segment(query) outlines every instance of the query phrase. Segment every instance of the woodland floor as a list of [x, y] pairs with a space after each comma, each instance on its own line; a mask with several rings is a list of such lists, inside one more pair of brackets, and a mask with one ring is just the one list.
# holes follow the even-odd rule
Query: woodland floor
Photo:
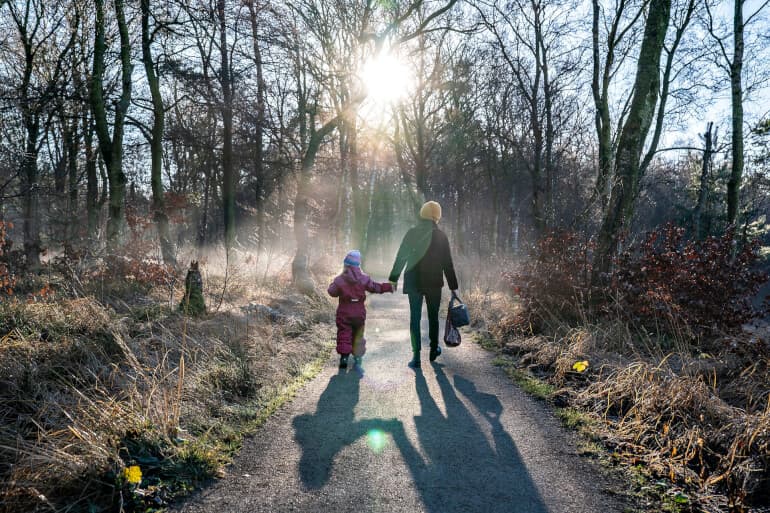
[[423, 369], [416, 372], [405, 366], [410, 357], [407, 298], [399, 293], [370, 299], [367, 327], [368, 352], [364, 360], [364, 372], [338, 370], [336, 354], [327, 363], [323, 371], [246, 442], [224, 477], [176, 507], [176, 511], [189, 513], [206, 512], [420, 512], [443, 513], [468, 512], [622, 512], [628, 507], [622, 494], [616, 492], [624, 486], [607, 476], [595, 462], [578, 456], [576, 434], [567, 431], [544, 403], [533, 399], [511, 382], [503, 370], [492, 365], [493, 356], [468, 339], [459, 348], [447, 348], [435, 364], [428, 363], [427, 342], [423, 342]]

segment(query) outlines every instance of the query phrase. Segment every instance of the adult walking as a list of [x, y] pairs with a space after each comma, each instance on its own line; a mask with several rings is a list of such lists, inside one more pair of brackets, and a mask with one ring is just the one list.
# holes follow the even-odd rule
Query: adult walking
[[448, 239], [445, 233], [437, 227], [442, 215], [441, 207], [436, 201], [428, 201], [421, 207], [419, 223], [407, 232], [399, 248], [389, 279], [395, 288], [402, 271], [406, 268], [404, 275], [403, 293], [408, 295], [410, 308], [410, 334], [413, 357], [408, 366], [418, 369], [421, 365], [421, 339], [420, 328], [423, 300], [427, 306], [430, 347], [430, 361], [434, 361], [442, 352], [438, 344], [439, 321], [438, 316], [442, 289], [444, 285], [444, 276], [453, 295], [457, 292], [458, 284], [452, 260]]

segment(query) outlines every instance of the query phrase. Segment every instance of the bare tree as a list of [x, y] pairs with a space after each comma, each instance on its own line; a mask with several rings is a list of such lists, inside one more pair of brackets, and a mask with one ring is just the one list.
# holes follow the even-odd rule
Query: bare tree
[[597, 261], [594, 267], [594, 282], [599, 281], [609, 269], [617, 246], [620, 233], [625, 227], [633, 212], [634, 202], [638, 192], [641, 173], [641, 156], [647, 136], [653, 120], [660, 93], [660, 60], [670, 19], [671, 7], [671, 0], [651, 0], [638, 60], [633, 92], [628, 112], [619, 138], [614, 167], [615, 178], [606, 212], [598, 235], [597, 248]]
[[[384, 14], [381, 6], [370, 0], [361, 8], [356, 11], [357, 16], [353, 22], [344, 20], [350, 15], [345, 5], [336, 6], [322, 5], [315, 0], [305, 0], [290, 5], [304, 25], [294, 30], [317, 38], [311, 45], [318, 43], [322, 52], [313, 60], [305, 58], [311, 54], [309, 48], [297, 48], [295, 52], [295, 69], [311, 70], [315, 88], [312, 95], [302, 84], [309, 77], [300, 72], [298, 76], [298, 108], [301, 118], [300, 132], [304, 132], [300, 139], [303, 143], [299, 180], [295, 199], [294, 224], [296, 251], [292, 266], [293, 279], [299, 290], [307, 292], [314, 290], [309, 271], [309, 239], [308, 222], [310, 195], [310, 177], [319, 150], [325, 138], [339, 128], [344, 121], [353, 118], [367, 94], [355, 85], [358, 80], [355, 74], [357, 70], [340, 68], [337, 63], [328, 59], [336, 54], [330, 51], [329, 43], [335, 44], [341, 26], [356, 27], [353, 38], [361, 46], [353, 53], [360, 57], [359, 66], [368, 56], [377, 55], [387, 40], [395, 48], [432, 28], [432, 23], [456, 4], [457, 0], [448, 0], [417, 23], [413, 23], [415, 14], [426, 2], [422, 0], [416, 0], [399, 9]], [[324, 106], [322, 101], [329, 101], [334, 92], [332, 88], [341, 81], [348, 85], [350, 92], [344, 103], [337, 106], [327, 120], [317, 125]], [[329, 23], [329, 16], [337, 16], [339, 24]], [[375, 17], [388, 15], [381, 19], [379, 31]]]
[[160, 83], [151, 49], [153, 33], [150, 29], [150, 22], [151, 12], [150, 0], [140, 0], [142, 35], [141, 39], [142, 53], [142, 59], [151, 95], [152, 102], [153, 122], [149, 136], [151, 159], [151, 172], [150, 180], [152, 192], [152, 202], [153, 214], [158, 234], [163, 259], [166, 264], [175, 265], [175, 257], [169, 234], [168, 218], [166, 214], [162, 178], [163, 152], [163, 141], [165, 126], [165, 108], [160, 89]]
[[259, 229], [257, 245], [258, 249], [262, 249], [265, 243], [265, 207], [266, 193], [264, 157], [264, 147], [266, 116], [266, 82], [264, 76], [264, 61], [260, 38], [259, 15], [260, 8], [255, 0], [247, 0], [246, 4], [249, 12], [249, 23], [251, 31], [253, 55], [253, 59], [256, 75], [256, 84], [257, 88], [256, 95], [256, 122], [254, 140], [254, 163], [255, 201], [258, 217], [258, 225]]
[[595, 110], [595, 121], [598, 143], [598, 170], [595, 189], [591, 203], [599, 198], [603, 211], [607, 204], [609, 196], [609, 179], [612, 171], [615, 146], [613, 142], [613, 124], [610, 107], [610, 92], [612, 81], [633, 47], [628, 41], [635, 38], [638, 23], [650, 1], [644, 0], [638, 4], [628, 0], [618, 0], [608, 24], [605, 20], [607, 29], [603, 52], [600, 21], [605, 10], [599, 0], [592, 0], [592, 78], [591, 87]]
[[222, 157], [222, 198], [224, 218], [225, 242], [226, 249], [231, 249], [235, 241], [236, 234], [235, 217], [235, 192], [237, 180], [233, 164], [233, 82], [231, 54], [227, 36], [228, 31], [225, 7], [225, 0], [217, 0], [216, 13], [219, 29], [220, 42], [219, 46], [220, 56], [219, 80], [222, 93], [221, 112], [223, 124], [222, 134], [223, 138]]
[[565, 117], [568, 111], [560, 104], [563, 84], [570, 82], [575, 73], [577, 57], [575, 49], [568, 47], [561, 42], [571, 30], [568, 12], [565, 6], [556, 1], [534, 0], [518, 0], [513, 3], [492, 2], [478, 7], [478, 11], [485, 26], [492, 36], [492, 43], [505, 65], [505, 72], [510, 73], [510, 81], [526, 115], [526, 125], [527, 137], [512, 146], [527, 165], [531, 183], [531, 209], [536, 231], [540, 235], [555, 222], [554, 191], [557, 169], [555, 158], [557, 129], [555, 120], [558, 110]]
[[415, 211], [419, 208], [424, 198], [430, 195], [428, 179], [432, 171], [430, 167], [436, 151], [443, 122], [443, 115], [447, 100], [446, 87], [447, 83], [445, 59], [448, 53], [445, 44], [446, 32], [438, 34], [422, 34], [416, 38], [415, 61], [413, 65], [416, 82], [413, 93], [398, 106], [395, 116], [394, 148], [396, 152], [402, 177], [411, 190], [416, 189], [412, 194]]
[[[79, 12], [71, 6], [75, 28], [70, 30], [67, 38], [60, 48], [56, 34], [66, 29], [67, 10], [58, 8], [43, 0], [26, 0], [22, 2], [10, 2], [9, 11], [17, 29], [22, 51], [21, 81], [17, 91], [17, 99], [24, 129], [24, 154], [21, 162], [22, 192], [24, 203], [23, 214], [24, 250], [27, 263], [33, 270], [40, 266], [40, 182], [38, 160], [40, 149], [45, 139], [44, 135], [51, 121], [49, 107], [56, 98], [63, 86], [68, 55], [76, 40]], [[45, 61], [53, 62], [53, 69], [46, 69]]]
[[124, 8], [124, 0], [114, 0], [114, 11], [117, 22], [120, 42], [121, 92], [119, 99], [114, 106], [112, 135], [110, 135], [106, 98], [104, 93], [105, 57], [107, 46], [104, 0], [94, 0], [96, 8], [93, 65], [90, 92], [90, 104], [94, 119], [95, 131], [99, 142], [99, 146], [106, 168], [109, 187], [109, 214], [106, 234], [108, 245], [114, 248], [119, 241], [125, 220], [126, 175], [123, 170], [123, 143], [127, 113], [131, 103], [132, 87], [132, 69], [130, 39]]
[[667, 114], [667, 105], [670, 98], [671, 87], [677, 75], [693, 69], [692, 64], [698, 58], [679, 59], [685, 62], [675, 69], [675, 61], [677, 57], [681, 57], [680, 47], [683, 41], [684, 36], [693, 18], [697, 4], [697, 0], [687, 0], [682, 3], [673, 3], [673, 12], [671, 18], [671, 23], [674, 28], [674, 33], [670, 42], [664, 42], [663, 49], [665, 56], [665, 61], [660, 86], [659, 101], [655, 118], [654, 129], [640, 166], [640, 175], [644, 175], [658, 149]]
[[732, 33], [732, 50], [729, 54], [727, 49], [729, 36], [720, 35], [709, 1], [704, 2], [707, 12], [706, 24], [708, 31], [718, 47], [719, 65], [727, 74], [730, 80], [731, 114], [731, 154], [732, 158], [730, 176], [727, 186], [727, 222], [728, 226], [736, 224], [740, 205], [740, 192], [744, 168], [744, 110], [743, 106], [744, 96], [744, 89], [743, 85], [744, 75], [743, 70], [746, 46], [745, 36], [747, 28], [770, 3], [769, 0], [763, 1], [748, 17], [744, 16], [744, 5], [747, 0], [733, 0]]

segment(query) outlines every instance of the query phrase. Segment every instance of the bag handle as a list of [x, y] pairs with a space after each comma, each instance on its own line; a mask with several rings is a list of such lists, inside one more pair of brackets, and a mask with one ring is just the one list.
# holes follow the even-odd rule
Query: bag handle
[[452, 308], [455, 301], [455, 300], [459, 302], [461, 304], [465, 304], [457, 294], [456, 291], [452, 291], [450, 300], [449, 305], [450, 310]]

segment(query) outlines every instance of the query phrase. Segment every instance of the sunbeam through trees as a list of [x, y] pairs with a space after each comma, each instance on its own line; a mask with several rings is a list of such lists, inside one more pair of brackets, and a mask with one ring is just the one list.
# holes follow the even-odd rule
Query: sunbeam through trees
[[[0, 512], [4, 494], [34, 502], [34, 489], [56, 490], [51, 470], [74, 460], [62, 433], [94, 441], [73, 472], [99, 478], [83, 504], [116, 504], [130, 488], [120, 472], [132, 462], [119, 448], [139, 443], [145, 425], [162, 434], [147, 458], [180, 458], [185, 393], [204, 403], [246, 396], [266, 401], [255, 375], [286, 384], [302, 372], [287, 375], [271, 362], [305, 365], [323, 351], [318, 340], [291, 356], [277, 349], [287, 339], [305, 340], [331, 322], [333, 308], [323, 293], [349, 251], [358, 250], [367, 273], [384, 281], [402, 241], [428, 200], [442, 205], [439, 225], [449, 241], [459, 282], [478, 318], [471, 329], [536, 378], [566, 389], [563, 402], [592, 413], [612, 434], [609, 450], [630, 465], [641, 462], [677, 486], [722, 498], [689, 502], [690, 511], [767, 511], [770, 506], [770, 311], [767, 280], [770, 257], [770, 0], [0, 0], [0, 364], [0, 408], [16, 413], [0, 414]], [[636, 439], [628, 433], [629, 391], [613, 389], [623, 401], [610, 405], [608, 376], [656, 387], [651, 396], [663, 397], [666, 373], [705, 386], [683, 401], [683, 411], [645, 409]], [[68, 401], [46, 425], [46, 411], [69, 368], [92, 402], [87, 412], [70, 383]], [[741, 417], [741, 426], [695, 416], [696, 402], [705, 396]], [[131, 426], [99, 432], [98, 404], [108, 405]], [[36, 359], [53, 356], [40, 342], [64, 344], [47, 376], [36, 384]], [[197, 317], [184, 315], [185, 276], [195, 265]], [[174, 489], [195, 487], [222, 464], [199, 454], [198, 477]], [[14, 466], [29, 455], [46, 453], [54, 463], [45, 469]], [[68, 425], [69, 407], [88, 416], [87, 426]], [[39, 511], [64, 511], [65, 502], [45, 499]], [[680, 437], [675, 441], [654, 437], [665, 426]], [[550, 341], [538, 350], [525, 341], [539, 335]], [[217, 338], [216, 351], [197, 347], [209, 336]], [[641, 360], [649, 372], [626, 371]], [[164, 356], [152, 349], [162, 333]], [[45, 453], [33, 440], [50, 439]], [[606, 356], [607, 371], [593, 364]], [[79, 487], [68, 482], [63, 498]]]

